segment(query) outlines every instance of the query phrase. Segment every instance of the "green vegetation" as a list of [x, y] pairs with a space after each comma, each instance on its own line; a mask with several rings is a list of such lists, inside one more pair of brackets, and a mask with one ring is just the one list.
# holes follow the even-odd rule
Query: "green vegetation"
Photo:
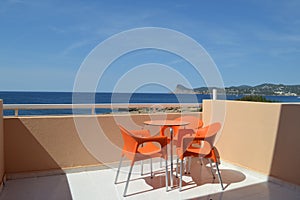
[[245, 96], [241, 97], [243, 98], [237, 99], [235, 100], [242, 101], [246, 101], [261, 102], [276, 102], [278, 101], [269, 100], [262, 96], [256, 95], [249, 95]]
[[[265, 95], [274, 96], [299, 96], [300, 94], [300, 85], [293, 85], [273, 84], [266, 83], [261, 85], [253, 86], [249, 86], [245, 85], [237, 86], [225, 87], [226, 95], [258, 95], [267, 96]], [[213, 89], [217, 89], [219, 94], [220, 93], [224, 93], [224, 89], [218, 88], [208, 87], [210, 88], [204, 87], [202, 87], [191, 89], [181, 85], [177, 85], [176, 89], [173, 93], [186, 93], [191, 94], [189, 93], [204, 94], [211, 94]]]

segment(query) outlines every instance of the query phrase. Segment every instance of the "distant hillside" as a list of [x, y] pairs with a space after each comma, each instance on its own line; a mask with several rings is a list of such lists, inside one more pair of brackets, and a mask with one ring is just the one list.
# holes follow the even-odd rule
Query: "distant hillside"
[[[261, 85], [253, 86], [244, 85], [238, 86], [225, 87], [226, 93], [228, 95], [268, 95], [289, 96], [300, 96], [300, 85], [293, 85], [273, 84], [266, 83]], [[177, 85], [177, 86], [174, 92], [177, 93], [188, 93], [207, 94], [211, 94], [212, 89], [219, 89], [217, 88], [209, 88], [205, 87], [195, 88], [193, 89], [187, 88], [181, 85]]]
[[185, 93], [191, 94], [189, 93], [194, 93], [196, 92], [192, 89], [186, 88], [185, 86], [178, 84], [174, 92], [175, 93], [184, 93], [187, 94]]

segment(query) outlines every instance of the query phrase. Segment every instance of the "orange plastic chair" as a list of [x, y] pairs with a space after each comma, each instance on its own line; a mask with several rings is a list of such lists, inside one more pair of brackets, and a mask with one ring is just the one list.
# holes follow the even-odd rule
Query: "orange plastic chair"
[[[179, 140], [178, 139], [178, 134], [180, 129], [190, 129], [194, 132], [187, 132], [191, 134], [192, 134], [197, 131], [197, 130], [203, 126], [203, 121], [200, 119], [196, 117], [192, 116], [183, 116], [175, 119], [173, 120], [180, 121], [191, 122], [187, 125], [182, 127], [183, 126], [174, 126], [172, 127], [173, 131], [173, 141], [176, 146], [180, 146], [181, 141]], [[169, 127], [167, 126], [163, 126], [160, 131], [160, 135], [163, 136], [165, 135], [165, 130]], [[168, 143], [170, 143], [170, 138], [168, 138]], [[187, 133], [186, 131], [185, 133]], [[177, 142], [178, 141], [180, 142]]]
[[[140, 161], [157, 157], [164, 158], [166, 163], [166, 190], [168, 191], [168, 167], [167, 159], [168, 161], [167, 152], [167, 136], [159, 136], [149, 137], [150, 134], [148, 130], [138, 130], [130, 131], [119, 125], [120, 130], [123, 138], [124, 144], [119, 165], [115, 180], [116, 185], [117, 181], [122, 163], [124, 157], [130, 160], [130, 168], [127, 179], [126, 184], [123, 195], [125, 198], [130, 178], [132, 171], [133, 166], [136, 161]], [[161, 146], [159, 147], [152, 142], [158, 143]], [[151, 168], [151, 178], [152, 176], [152, 166]], [[146, 135], [148, 137], [142, 137]]]
[[[206, 134], [208, 130], [209, 126], [207, 126], [202, 128], [200, 127], [196, 129], [179, 129], [177, 135], [177, 141], [176, 145], [177, 149], [181, 147], [181, 142], [183, 138], [184, 137], [188, 135], [191, 136], [205, 137]], [[189, 157], [188, 164], [188, 170], [185, 171], [185, 173], [190, 173], [191, 163], [191, 157]], [[176, 177], [178, 177], [178, 168], [176, 168]], [[203, 164], [202, 159], [201, 157], [200, 161], [201, 165]], [[177, 165], [178, 167], [178, 162], [179, 158], [177, 155]], [[194, 143], [199, 143], [196, 141], [194, 141]], [[203, 125], [203, 123], [201, 120], [202, 124], [200, 125]]]
[[179, 189], [181, 192], [182, 188], [182, 177], [183, 161], [185, 157], [194, 157], [205, 158], [209, 160], [210, 165], [213, 177], [214, 178], [215, 178], [212, 167], [212, 160], [215, 164], [218, 175], [219, 180], [222, 188], [224, 190], [223, 184], [221, 176], [218, 165], [219, 165], [219, 154], [217, 150], [213, 145], [215, 137], [218, 132], [221, 128], [221, 124], [219, 123], [214, 123], [210, 125], [203, 128], [199, 129], [195, 135], [191, 136], [187, 135], [182, 138], [182, 142], [180, 147], [178, 148], [177, 149], [177, 154], [180, 160], [181, 160], [180, 165], [180, 184]]
[[[130, 130], [131, 133], [137, 136], [142, 137], [151, 137], [150, 131], [146, 129], [141, 129], [143, 130]], [[141, 162], [141, 177], [143, 174], [143, 160], [139, 161]], [[152, 174], [152, 157], [150, 160], [151, 169], [150, 167], [151, 171], [151, 176]], [[144, 144], [140, 145], [143, 146], [143, 145]]]
[[[183, 126], [174, 126], [172, 127], [173, 131], [173, 144], [176, 145], [177, 148], [179, 148], [181, 144], [181, 138], [185, 135], [187, 134], [192, 135], [200, 128], [203, 126], [203, 122], [201, 119], [194, 116], [190, 116], [189, 115], [185, 116], [183, 116], [173, 119], [177, 121], [191, 122], [187, 125]], [[170, 127], [166, 126], [163, 126], [160, 130], [160, 135], [163, 136], [165, 135], [165, 130]], [[172, 138], [168, 138], [168, 144], [170, 143], [171, 139]], [[178, 177], [177, 175], [178, 173], [176, 167], [176, 177]], [[178, 157], [177, 159], [177, 165], [178, 163]]]

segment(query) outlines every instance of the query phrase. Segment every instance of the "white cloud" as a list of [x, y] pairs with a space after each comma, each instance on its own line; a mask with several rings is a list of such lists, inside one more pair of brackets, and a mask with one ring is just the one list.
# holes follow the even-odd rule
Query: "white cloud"
[[94, 42], [93, 40], [89, 40], [85, 39], [85, 40], [78, 41], [73, 43], [73, 44], [70, 45], [62, 51], [61, 56], [62, 54], [64, 56], [69, 54], [73, 51], [77, 49], [82, 48], [85, 46], [90, 44]]
[[292, 43], [296, 42], [300, 42], [300, 32], [299, 34], [295, 33], [281, 31], [277, 31], [268, 29], [263, 29], [265, 30], [259, 30], [254, 32], [255, 35], [261, 40], [269, 41], [280, 42], [292, 42]]

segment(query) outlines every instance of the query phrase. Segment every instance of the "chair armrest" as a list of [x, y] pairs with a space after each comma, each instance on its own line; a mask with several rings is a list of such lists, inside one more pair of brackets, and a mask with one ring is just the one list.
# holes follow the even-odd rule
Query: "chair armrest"
[[141, 130], [130, 130], [130, 134], [131, 132], [133, 136], [134, 135], [140, 137], [150, 137], [151, 135], [149, 130], [145, 129]]
[[143, 137], [138, 137], [134, 136], [132, 137], [136, 140], [139, 145], [144, 143], [151, 142], [156, 142], [160, 144], [162, 146], [160, 147], [165, 147], [167, 144], [167, 137], [165, 136], [159, 136]]
[[194, 136], [189, 136], [187, 135], [182, 138], [181, 146], [184, 151], [189, 147], [195, 142], [204, 141], [205, 139], [205, 137], [193, 135]]
[[131, 136], [137, 143], [138, 145], [149, 142], [155, 142], [159, 143], [162, 147], [166, 145], [167, 145], [167, 136], [151, 136], [149, 130], [129, 130], [131, 131], [127, 131]]
[[[212, 148], [211, 144], [207, 141], [203, 140], [206, 138], [200, 137], [194, 137], [186, 136], [188, 137], [184, 137], [182, 141], [182, 152], [186, 152], [186, 151], [199, 154], [204, 154], [204, 155], [208, 154], [211, 150]], [[197, 141], [201, 141], [201, 143], [195, 147], [194, 142]]]

